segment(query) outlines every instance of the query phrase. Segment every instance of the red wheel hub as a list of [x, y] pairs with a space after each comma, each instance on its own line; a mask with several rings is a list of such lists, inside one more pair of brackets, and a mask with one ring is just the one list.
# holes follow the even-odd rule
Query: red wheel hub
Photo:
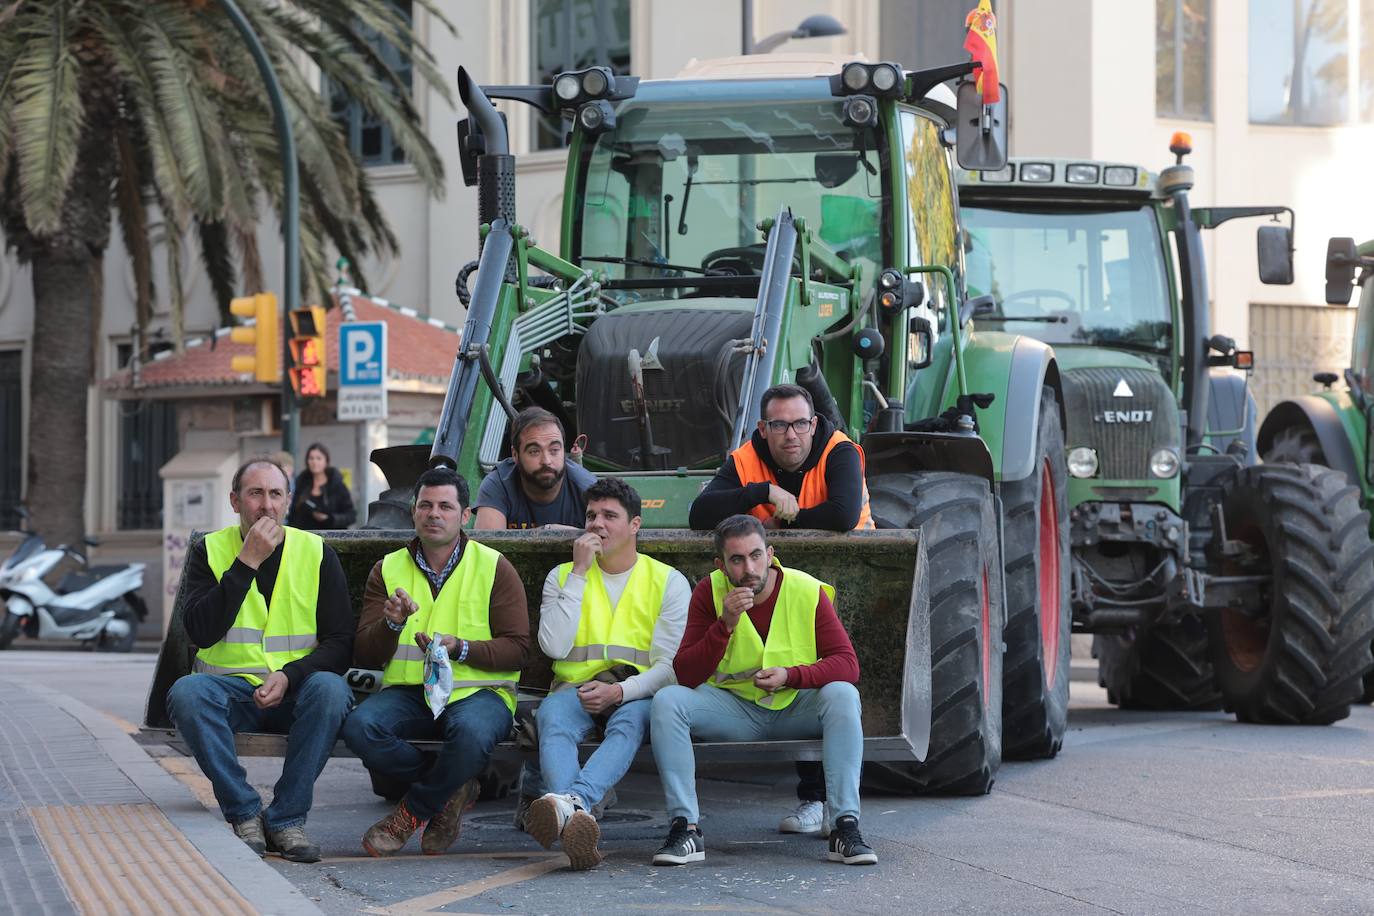
[[1039, 568], [1040, 630], [1047, 688], [1054, 685], [1057, 668], [1060, 638], [1061, 614], [1061, 560], [1059, 550], [1059, 521], [1057, 513], [1057, 495], [1048, 457], [1043, 464], [1041, 501], [1039, 519]]

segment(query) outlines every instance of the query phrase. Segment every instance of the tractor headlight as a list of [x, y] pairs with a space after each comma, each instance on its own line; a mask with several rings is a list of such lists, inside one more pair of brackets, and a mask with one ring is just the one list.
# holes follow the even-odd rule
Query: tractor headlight
[[871, 77], [874, 89], [881, 93], [887, 93], [896, 88], [901, 78], [901, 72], [895, 65], [883, 63], [872, 69]]
[[1099, 466], [1098, 456], [1094, 449], [1080, 446], [1069, 450], [1067, 457], [1067, 467], [1070, 475], [1076, 478], [1090, 478], [1096, 476]]
[[555, 80], [554, 90], [559, 99], [564, 102], [570, 102], [576, 99], [581, 92], [581, 84], [576, 74], [570, 73], [564, 73]]
[[849, 63], [841, 70], [841, 78], [845, 88], [851, 92], [859, 92], [868, 87], [870, 76], [868, 68], [858, 63]]
[[1177, 475], [1180, 469], [1180, 462], [1177, 452], [1171, 448], [1157, 448], [1150, 456], [1150, 470], [1152, 475], [1158, 478], [1171, 478]]

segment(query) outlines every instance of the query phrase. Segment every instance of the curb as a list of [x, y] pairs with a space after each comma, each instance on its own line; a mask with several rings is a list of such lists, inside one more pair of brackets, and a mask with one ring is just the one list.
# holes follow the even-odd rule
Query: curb
[[228, 830], [220, 817], [204, 808], [186, 787], [167, 772], [106, 715], [69, 696], [39, 684], [17, 685], [60, 708], [78, 721], [96, 740], [101, 749], [128, 778], [167, 818], [238, 892], [260, 913], [287, 916], [319, 916], [323, 912], [293, 884], [251, 851]]

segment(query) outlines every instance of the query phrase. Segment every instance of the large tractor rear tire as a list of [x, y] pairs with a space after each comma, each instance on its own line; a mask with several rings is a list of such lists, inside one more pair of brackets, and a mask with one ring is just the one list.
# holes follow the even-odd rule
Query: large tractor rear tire
[[1054, 758], [1062, 745], [1069, 703], [1071, 622], [1069, 573], [1070, 569], [1067, 479], [1062, 423], [1053, 388], [1042, 388], [1036, 443], [1036, 458], [1032, 473], [1022, 480], [1002, 483], [1007, 618], [1003, 667], [1003, 754], [1010, 759]]
[[[1311, 464], [1329, 466], [1326, 456], [1314, 430], [1304, 425], [1297, 425], [1280, 430], [1275, 436], [1269, 449], [1263, 456], [1263, 461], [1267, 464], [1285, 463], [1296, 464]], [[1374, 669], [1363, 680], [1362, 694], [1358, 702], [1365, 705], [1374, 702]], [[1349, 481], [1357, 486], [1359, 481]]]
[[992, 787], [1002, 757], [1002, 640], [1004, 605], [1001, 587], [995, 503], [988, 482], [980, 477], [950, 472], [878, 474], [868, 480], [873, 515], [880, 527], [921, 528], [928, 556], [930, 583], [932, 714], [930, 745], [925, 762], [918, 764], [867, 764], [864, 784], [874, 790], [975, 795], [986, 794]]
[[1208, 631], [1201, 619], [1190, 615], [1175, 623], [1134, 630], [1125, 634], [1102, 634], [1094, 637], [1093, 651], [1098, 660], [1100, 686], [1107, 689], [1108, 701], [1124, 709], [1161, 710], [1212, 710], [1221, 708], [1221, 695], [1215, 683], [1212, 665], [1208, 653]]
[[1245, 544], [1253, 556], [1225, 572], [1272, 571], [1272, 582], [1263, 606], [1249, 611], [1225, 610], [1209, 615], [1213, 661], [1225, 706], [1244, 722], [1325, 725], [1347, 717], [1350, 705], [1362, 699], [1365, 677], [1374, 665], [1370, 647], [1374, 636], [1374, 545], [1370, 540], [1368, 515], [1359, 508], [1360, 492], [1338, 471], [1313, 465], [1268, 464], [1242, 469], [1223, 495], [1223, 513], [1229, 538]]

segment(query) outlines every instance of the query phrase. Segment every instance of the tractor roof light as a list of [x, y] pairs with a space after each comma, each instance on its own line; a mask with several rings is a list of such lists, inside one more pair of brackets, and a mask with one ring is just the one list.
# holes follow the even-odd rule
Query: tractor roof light
[[569, 71], [558, 74], [554, 80], [553, 86], [555, 103], [561, 107], [570, 108], [580, 108], [583, 103], [613, 96], [616, 88], [615, 77], [609, 67], [597, 66], [579, 71]]
[[1169, 145], [1169, 151], [1180, 157], [1190, 154], [1193, 150], [1191, 135], [1185, 131], [1177, 131], [1171, 137]]
[[860, 128], [875, 128], [878, 124], [878, 109], [876, 99], [868, 95], [854, 95], [845, 100], [842, 112], [844, 123], [849, 126]]
[[1005, 183], [1009, 183], [1015, 181], [1015, 165], [1009, 164], [1002, 169], [995, 171], [984, 170], [980, 172], [982, 182]]
[[1071, 184], [1096, 184], [1099, 180], [1099, 166], [1092, 164], [1086, 164], [1076, 163], [1067, 165], [1065, 172], [1065, 180]]
[[579, 124], [584, 131], [591, 134], [595, 134], [616, 129], [616, 117], [614, 109], [608, 101], [601, 99], [584, 104], [578, 111], [577, 118]]
[[1137, 168], [1125, 166], [1107, 166], [1104, 170], [1103, 181], [1105, 185], [1117, 187], [1133, 187], [1137, 181]]
[[1174, 477], [1180, 472], [1180, 462], [1178, 454], [1174, 449], [1166, 447], [1157, 449], [1150, 455], [1150, 470], [1152, 475], [1157, 478], [1166, 479]]
[[842, 69], [837, 82], [832, 82], [832, 90], [835, 94], [852, 95], [862, 93], [883, 97], [901, 97], [905, 91], [905, 74], [900, 65], [888, 62], [868, 64], [855, 61], [846, 64]]
[[1080, 446], [1069, 450], [1067, 456], [1067, 466], [1070, 475], [1076, 478], [1084, 479], [1096, 476], [1099, 466], [1099, 461], [1096, 451], [1089, 447]]
[[1020, 165], [1020, 181], [1030, 183], [1048, 183], [1054, 181], [1054, 167], [1052, 163], [1044, 162], [1031, 162]]

